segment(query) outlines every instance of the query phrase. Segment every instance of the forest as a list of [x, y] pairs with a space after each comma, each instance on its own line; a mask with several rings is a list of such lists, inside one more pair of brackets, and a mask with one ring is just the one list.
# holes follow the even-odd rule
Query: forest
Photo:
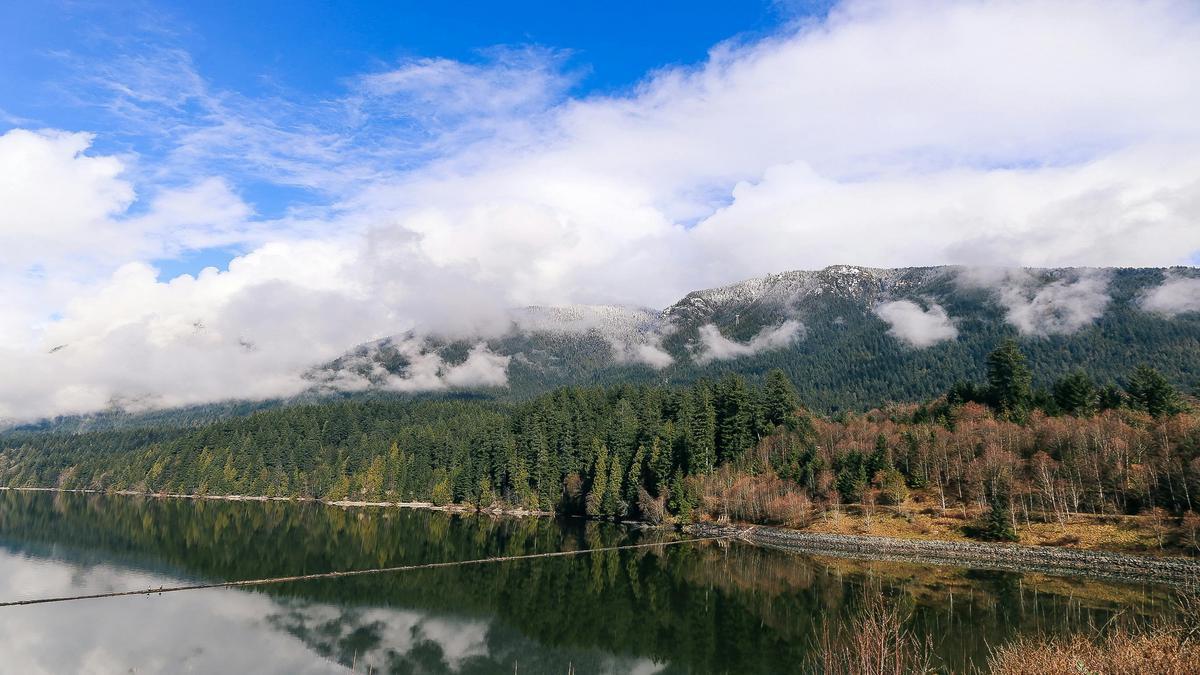
[[1200, 504], [1200, 420], [1188, 399], [1155, 370], [1140, 366], [1118, 385], [1098, 386], [1085, 371], [1070, 372], [1045, 389], [1034, 387], [1035, 377], [1017, 343], [1005, 340], [987, 357], [985, 381], [956, 383], [944, 396], [922, 404], [896, 404], [867, 412], [822, 416], [805, 409], [789, 379], [777, 369], [756, 383], [736, 374], [679, 388], [642, 385], [564, 388], [520, 403], [479, 400], [348, 401], [272, 409], [187, 429], [156, 427], [77, 433], [13, 432], [0, 436], [0, 485], [216, 495], [257, 495], [367, 501], [421, 501], [486, 508], [499, 505], [601, 518], [685, 521], [702, 517], [799, 526], [832, 509], [901, 505], [921, 494], [942, 510], [968, 506], [987, 514], [976, 533], [983, 538], [1010, 539], [1019, 520], [1066, 520], [1074, 514], [1162, 514], [1194, 518]]

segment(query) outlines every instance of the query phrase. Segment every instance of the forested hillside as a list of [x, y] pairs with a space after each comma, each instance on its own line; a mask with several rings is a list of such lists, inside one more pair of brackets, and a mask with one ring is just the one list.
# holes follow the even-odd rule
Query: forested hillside
[[[956, 382], [982, 378], [986, 354], [1003, 338], [1014, 338], [1032, 365], [1034, 384], [1046, 388], [1073, 369], [1084, 367], [1101, 384], [1121, 387], [1137, 365], [1150, 364], [1183, 391], [1194, 394], [1200, 387], [1200, 272], [1194, 268], [1116, 269], [991, 270], [994, 277], [976, 278], [980, 271], [949, 267], [886, 270], [840, 266], [812, 272], [787, 272], [689, 294], [664, 311], [604, 306], [535, 307], [514, 311], [510, 328], [501, 335], [449, 338], [408, 333], [363, 345], [307, 374], [313, 386], [301, 395], [274, 401], [229, 401], [183, 408], [126, 413], [118, 410], [24, 424], [24, 429], [68, 432], [139, 427], [195, 427], [258, 410], [297, 404], [435, 399], [489, 399], [509, 406], [563, 387], [682, 386], [735, 374], [760, 385], [769, 371], [777, 368], [790, 378], [808, 409], [820, 412], [864, 411], [891, 403], [926, 400], [942, 394]], [[464, 365], [483, 345], [500, 384], [421, 389], [410, 382], [418, 360], [434, 359], [443, 371]], [[1179, 290], [1172, 305], [1147, 301], [1169, 282]]]
[[[1101, 383], [1118, 383], [1139, 364], [1150, 364], [1185, 391], [1196, 392], [1200, 382], [1200, 297], [1184, 297], [1167, 312], [1145, 299], [1166, 281], [1200, 279], [1197, 269], [1058, 269], [974, 270], [952, 267], [885, 269], [837, 266], [818, 271], [776, 274], [690, 294], [661, 312], [607, 307], [530, 308], [515, 316], [511, 331], [485, 340], [494, 353], [508, 356], [507, 387], [489, 390], [489, 395], [522, 399], [565, 385], [690, 384], [702, 378], [718, 379], [732, 372], [758, 382], [771, 369], [780, 369], [793, 381], [806, 404], [818, 411], [865, 410], [892, 402], [925, 400], [941, 393], [957, 380], [982, 378], [985, 355], [1004, 337], [1016, 338], [1033, 367], [1036, 385], [1046, 387], [1073, 368], [1084, 367]], [[355, 356], [329, 365], [332, 370], [362, 368], [367, 361], [403, 377], [412, 359], [412, 336], [400, 336], [362, 347]], [[472, 338], [447, 342], [426, 338], [418, 348], [440, 353], [451, 366], [467, 358]], [[905, 320], [941, 321], [941, 336], [915, 333]], [[906, 306], [908, 314], [890, 322], [881, 307]], [[1194, 285], [1184, 289], [1200, 296]]]
[[986, 359], [987, 380], [961, 383], [932, 403], [828, 417], [806, 412], [786, 374], [774, 370], [756, 387], [737, 374], [683, 388], [648, 386], [566, 388], [520, 403], [469, 400], [404, 402], [350, 401], [276, 409], [191, 429], [141, 429], [74, 434], [10, 433], [0, 438], [0, 485], [180, 493], [263, 495], [468, 504], [480, 507], [502, 504], [603, 517], [687, 520], [700, 514], [797, 525], [821, 510], [844, 504], [904, 503], [912, 489], [936, 494], [941, 506], [980, 505], [999, 515], [993, 535], [1003, 537], [1016, 508], [1039, 517], [1066, 517], [1072, 513], [1137, 513], [1153, 508], [1181, 514], [1200, 507], [1200, 420], [1166, 378], [1144, 366], [1128, 377], [1125, 389], [1099, 387], [1085, 371], [1074, 372], [1041, 391], [1015, 341], [1004, 342]]

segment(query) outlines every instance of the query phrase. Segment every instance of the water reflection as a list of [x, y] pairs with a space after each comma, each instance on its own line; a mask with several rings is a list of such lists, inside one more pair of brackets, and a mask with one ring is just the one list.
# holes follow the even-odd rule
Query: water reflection
[[[917, 630], [932, 634], [943, 662], [955, 671], [982, 661], [988, 647], [1024, 631], [1056, 632], [1152, 615], [1170, 610], [1169, 592], [1150, 586], [1118, 585], [1043, 576], [807, 557], [737, 544], [686, 545], [658, 550], [649, 549], [287, 584], [254, 590], [213, 590], [0, 609], [0, 670], [18, 672], [380, 672], [415, 673], [664, 672], [790, 672], [806, 662], [822, 629], [850, 617], [866, 593], [884, 593], [910, 608]], [[608, 546], [668, 535], [580, 521], [518, 520], [377, 509], [346, 510], [311, 504], [210, 502], [14, 492], [0, 493], [0, 589], [4, 600], [171, 585], [194, 580], [229, 580]]]

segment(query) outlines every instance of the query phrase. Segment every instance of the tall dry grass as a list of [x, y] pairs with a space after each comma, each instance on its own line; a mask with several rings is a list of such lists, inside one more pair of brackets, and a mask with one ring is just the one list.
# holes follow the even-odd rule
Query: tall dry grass
[[1078, 675], [1082, 673], [1100, 675], [1190, 675], [1200, 673], [1200, 596], [1190, 595], [1179, 599], [1178, 619], [1156, 621], [1141, 629], [1118, 627], [1099, 635], [1078, 634], [1065, 637], [1026, 637], [996, 648], [989, 659], [988, 671], [1001, 675]]

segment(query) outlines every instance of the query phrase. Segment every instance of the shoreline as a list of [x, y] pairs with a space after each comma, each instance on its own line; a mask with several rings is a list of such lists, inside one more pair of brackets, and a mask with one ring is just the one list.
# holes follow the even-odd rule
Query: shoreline
[[[645, 529], [679, 529], [691, 535], [727, 537], [763, 547], [811, 555], [863, 560], [942, 565], [1015, 572], [1032, 572], [1124, 582], [1148, 582], [1200, 590], [1200, 559], [1075, 549], [1066, 547], [901, 538], [867, 535], [827, 534], [761, 525], [723, 525], [711, 522], [692, 523], [680, 526], [651, 524], [639, 521], [617, 521], [631, 527]], [[139, 491], [0, 486], [0, 491], [46, 492], [129, 496], [162, 499], [275, 502], [306, 502], [341, 508], [403, 508], [457, 513], [513, 517], [539, 517], [554, 516], [552, 512], [498, 507], [480, 509], [464, 505], [436, 505], [431, 502], [404, 502], [318, 499], [314, 498], [240, 495], [203, 495], [176, 493], [151, 493]]]
[[1117, 582], [1148, 582], [1195, 590], [1200, 588], [1200, 558], [1158, 557], [1047, 546], [895, 538], [865, 535], [820, 534], [767, 526], [749, 527], [708, 523], [694, 523], [683, 527], [683, 531], [697, 536], [728, 536], [765, 547], [812, 555], [865, 560], [932, 564], [1016, 572], [1037, 572], [1062, 576], [1085, 577]]
[[476, 513], [517, 517], [542, 516], [553, 516], [552, 512], [515, 508], [503, 508], [497, 507], [477, 508], [467, 505], [454, 504], [438, 506], [430, 502], [406, 502], [343, 500], [329, 500], [307, 497], [293, 497], [238, 495], [203, 495], [183, 493], [156, 493], [128, 490], [104, 490], [75, 488], [21, 487], [0, 486], [0, 492], [9, 491], [42, 492], [131, 496], [161, 499], [184, 499], [240, 502], [244, 501], [313, 503], [343, 508], [378, 507], [388, 507], [427, 510], [455, 513]]

